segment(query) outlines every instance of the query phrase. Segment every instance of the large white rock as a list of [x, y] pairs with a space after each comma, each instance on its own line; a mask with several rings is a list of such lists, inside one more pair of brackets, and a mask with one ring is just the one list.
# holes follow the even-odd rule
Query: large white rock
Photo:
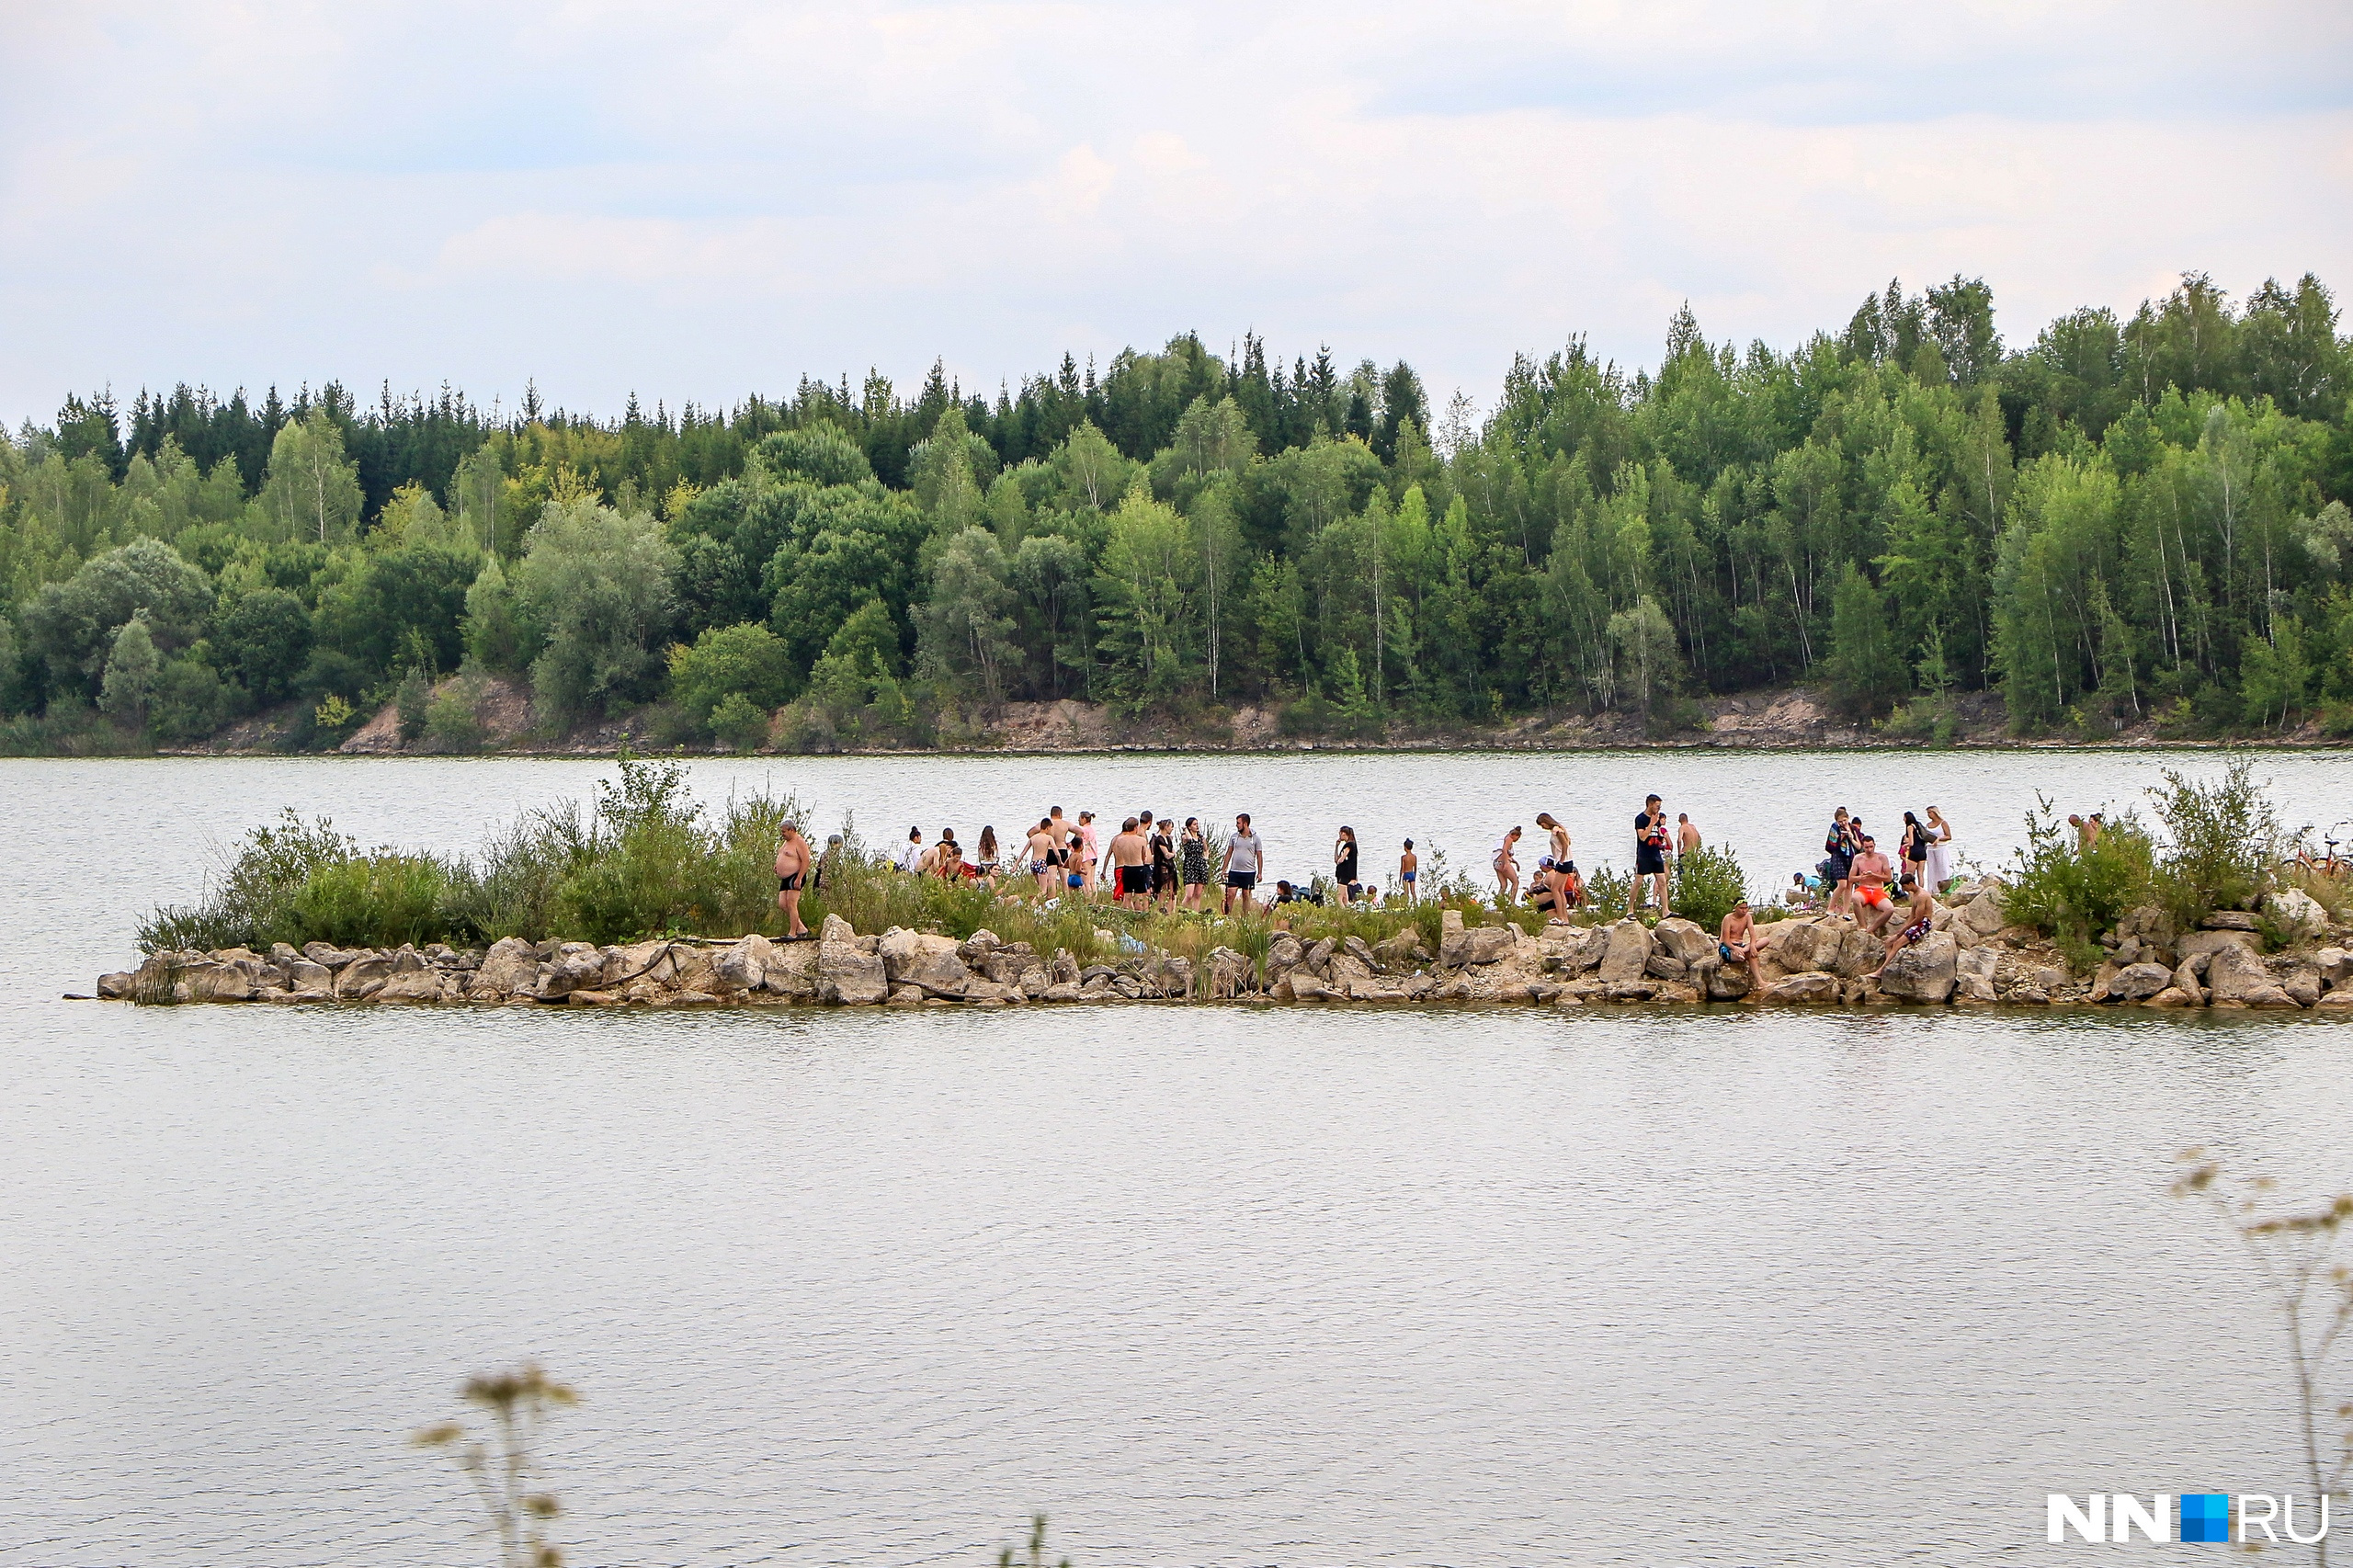
[[1695, 922], [1680, 916], [1671, 916], [1659, 920], [1652, 934], [1655, 942], [1665, 949], [1669, 955], [1688, 967], [1716, 952], [1717, 939]]
[[1629, 918], [1616, 923], [1608, 928], [1608, 945], [1599, 965], [1598, 978], [1605, 982], [1629, 983], [1642, 979], [1647, 968], [1653, 950], [1652, 934], [1638, 921]]
[[1943, 1003], [1950, 1000], [1957, 984], [1958, 945], [1949, 933], [1932, 931], [1927, 937], [1898, 951], [1880, 972], [1879, 986], [1882, 995], [1927, 1003]]
[[764, 988], [767, 965], [773, 960], [776, 949], [767, 937], [758, 934], [749, 934], [713, 955], [713, 976], [726, 991], [746, 992]]
[[889, 982], [894, 985], [913, 984], [921, 987], [929, 996], [962, 996], [971, 978], [965, 968], [956, 940], [944, 937], [895, 927], [883, 935], [879, 952]]
[[2210, 958], [2206, 977], [2213, 1004], [2235, 1003], [2253, 1007], [2294, 1007], [2296, 1004], [2254, 954], [2242, 948], [2232, 946], [2217, 949]]
[[478, 993], [492, 992], [507, 994], [529, 990], [535, 980], [538, 967], [533, 945], [513, 936], [499, 939], [488, 949], [477, 971], [472, 988]]

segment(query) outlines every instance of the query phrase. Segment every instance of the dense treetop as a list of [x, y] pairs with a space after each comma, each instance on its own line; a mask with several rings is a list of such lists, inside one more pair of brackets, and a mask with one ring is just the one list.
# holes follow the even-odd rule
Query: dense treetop
[[1512, 364], [1494, 410], [1435, 409], [1410, 365], [1339, 367], [1328, 350], [1282, 365], [1255, 337], [1220, 357], [1192, 335], [977, 396], [934, 372], [911, 396], [876, 375], [715, 411], [639, 406], [603, 421], [526, 403], [500, 419], [452, 391], [360, 406], [342, 389], [220, 398], [200, 387], [68, 398], [54, 425], [0, 440], [0, 700], [24, 745], [95, 722], [188, 739], [261, 706], [300, 699], [303, 736], [453, 671], [526, 674], [551, 727], [654, 701], [670, 729], [753, 740], [782, 705], [781, 744], [951, 733], [976, 706], [1005, 698], [1082, 696], [1179, 718], [1242, 699], [1279, 701], [1301, 727], [1369, 734], [1392, 722], [1481, 722], [1535, 710], [1628, 709], [1671, 728], [1694, 693], [1818, 679], [1853, 709], [1927, 733], [1949, 722], [1953, 691], [1998, 689], [2018, 730], [2099, 734], [2149, 717], [2187, 733], [2277, 729], [2315, 712], [2353, 714], [2353, 429], [2347, 426], [2348, 352], [2329, 292], [2312, 276], [2234, 301], [2195, 275], [2127, 318], [2086, 308], [2006, 346], [1982, 281], [1871, 296], [1845, 326], [1789, 350], [1710, 343], [1687, 310], [1675, 315], [1656, 369], [1628, 372], [1572, 344]]

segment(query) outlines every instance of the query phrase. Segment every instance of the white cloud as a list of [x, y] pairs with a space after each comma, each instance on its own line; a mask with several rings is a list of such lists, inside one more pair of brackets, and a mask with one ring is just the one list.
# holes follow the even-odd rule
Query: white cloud
[[2353, 244], [2353, 93], [2336, 80], [2353, 24], [2337, 7], [2279, 3], [2217, 16], [2185, 5], [1559, 4], [1454, 8], [880, 3], [355, 6], [249, 2], [18, 12], [0, 25], [19, 92], [0, 108], [0, 317], [11, 324], [0, 412], [45, 417], [70, 387], [346, 381], [517, 392], [528, 376], [570, 405], [616, 408], [626, 392], [710, 403], [874, 365], [909, 381], [938, 353], [972, 386], [1198, 328], [1219, 348], [1254, 328], [1279, 352], [1412, 358], [1435, 387], [1489, 394], [1515, 349], [1546, 350], [1578, 330], [1621, 360], [1652, 359], [1670, 310], [1688, 297], [1711, 335], [1793, 343], [1887, 281], [1984, 274], [2014, 341], [2077, 303], [2131, 304], [2195, 267], [2244, 292], [2268, 275], [2338, 271]]

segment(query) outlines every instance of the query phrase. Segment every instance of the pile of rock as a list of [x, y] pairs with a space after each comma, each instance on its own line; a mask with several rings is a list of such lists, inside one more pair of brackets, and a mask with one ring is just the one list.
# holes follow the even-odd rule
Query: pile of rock
[[1150, 955], [1082, 967], [1065, 949], [1046, 956], [983, 930], [965, 942], [901, 928], [861, 937], [839, 916], [830, 916], [815, 942], [781, 944], [767, 937], [656, 939], [624, 946], [506, 938], [483, 950], [457, 950], [439, 944], [391, 950], [343, 949], [314, 941], [299, 950], [280, 943], [265, 957], [244, 949], [156, 952], [137, 970], [101, 976], [97, 993], [102, 998], [162, 1002], [451, 1002], [519, 1004], [697, 1006], [805, 1002], [835, 1004], [1007, 1003], [1184, 997], [1194, 990], [1193, 967], [1180, 955]]
[[2044, 937], [2008, 920], [2001, 882], [1988, 877], [1939, 903], [1929, 935], [1879, 970], [1883, 943], [1845, 916], [1801, 916], [1761, 926], [1760, 988], [1754, 996], [1746, 966], [1724, 964], [1714, 936], [1686, 918], [1550, 926], [1535, 937], [1510, 924], [1468, 926], [1460, 911], [1445, 911], [1436, 956], [1411, 927], [1380, 943], [1275, 933], [1260, 963], [1221, 945], [1196, 967], [1184, 956], [1140, 950], [1114, 963], [1082, 964], [1065, 949], [1046, 954], [982, 929], [966, 940], [898, 928], [861, 937], [835, 915], [813, 943], [777, 943], [766, 937], [660, 939], [619, 946], [506, 938], [483, 950], [403, 947], [395, 951], [278, 945], [266, 957], [244, 949], [153, 953], [139, 970], [101, 977], [100, 996], [136, 1000], [708, 1006], [729, 1004], [978, 1005], [1174, 999], [1372, 1002], [1646, 1003], [1677, 1005], [1741, 1000], [1789, 1005], [2131, 1003], [2153, 1007], [2353, 1007], [2353, 958], [2343, 946], [2314, 946], [2332, 933], [2323, 911], [2302, 894], [2279, 893], [2266, 912], [2273, 927], [2302, 938], [2287, 952], [2267, 957], [2256, 914], [2225, 911], [2180, 934], [2157, 908], [2135, 910], [2103, 941], [2109, 957], [2089, 979], [2078, 978]]

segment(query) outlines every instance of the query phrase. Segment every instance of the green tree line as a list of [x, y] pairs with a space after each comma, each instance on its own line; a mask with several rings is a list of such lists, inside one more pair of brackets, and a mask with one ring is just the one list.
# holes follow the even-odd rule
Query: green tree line
[[360, 406], [342, 389], [222, 402], [205, 391], [69, 397], [55, 422], [0, 442], [0, 705], [21, 739], [97, 727], [181, 741], [284, 704], [310, 740], [397, 693], [421, 715], [426, 684], [458, 671], [525, 676], [551, 730], [653, 704], [670, 733], [809, 746], [951, 736], [995, 700], [1082, 697], [1186, 723], [1241, 700], [1274, 703], [1297, 728], [1351, 734], [1576, 710], [1625, 711], [1663, 731], [1688, 721], [1692, 696], [1815, 681], [1852, 712], [1925, 735], [1949, 726], [1956, 693], [1998, 691], [2018, 731], [2095, 736], [2150, 719], [2181, 733], [2273, 732], [2317, 716], [2353, 729], [2353, 445], [2345, 341], [2329, 291], [2313, 276], [2234, 301], [2198, 274], [2129, 316], [2085, 308], [2006, 347], [1982, 281], [1884, 291], [1793, 350], [1709, 342], [1687, 308], [1672, 319], [1656, 369], [1628, 371], [1572, 343], [1513, 363], [1493, 409], [1435, 408], [1411, 365], [1273, 359], [1255, 337], [1220, 357], [1195, 336], [970, 395], [938, 369], [909, 396], [876, 374], [715, 411], [639, 406], [604, 421], [525, 403], [509, 415], [449, 392]]

